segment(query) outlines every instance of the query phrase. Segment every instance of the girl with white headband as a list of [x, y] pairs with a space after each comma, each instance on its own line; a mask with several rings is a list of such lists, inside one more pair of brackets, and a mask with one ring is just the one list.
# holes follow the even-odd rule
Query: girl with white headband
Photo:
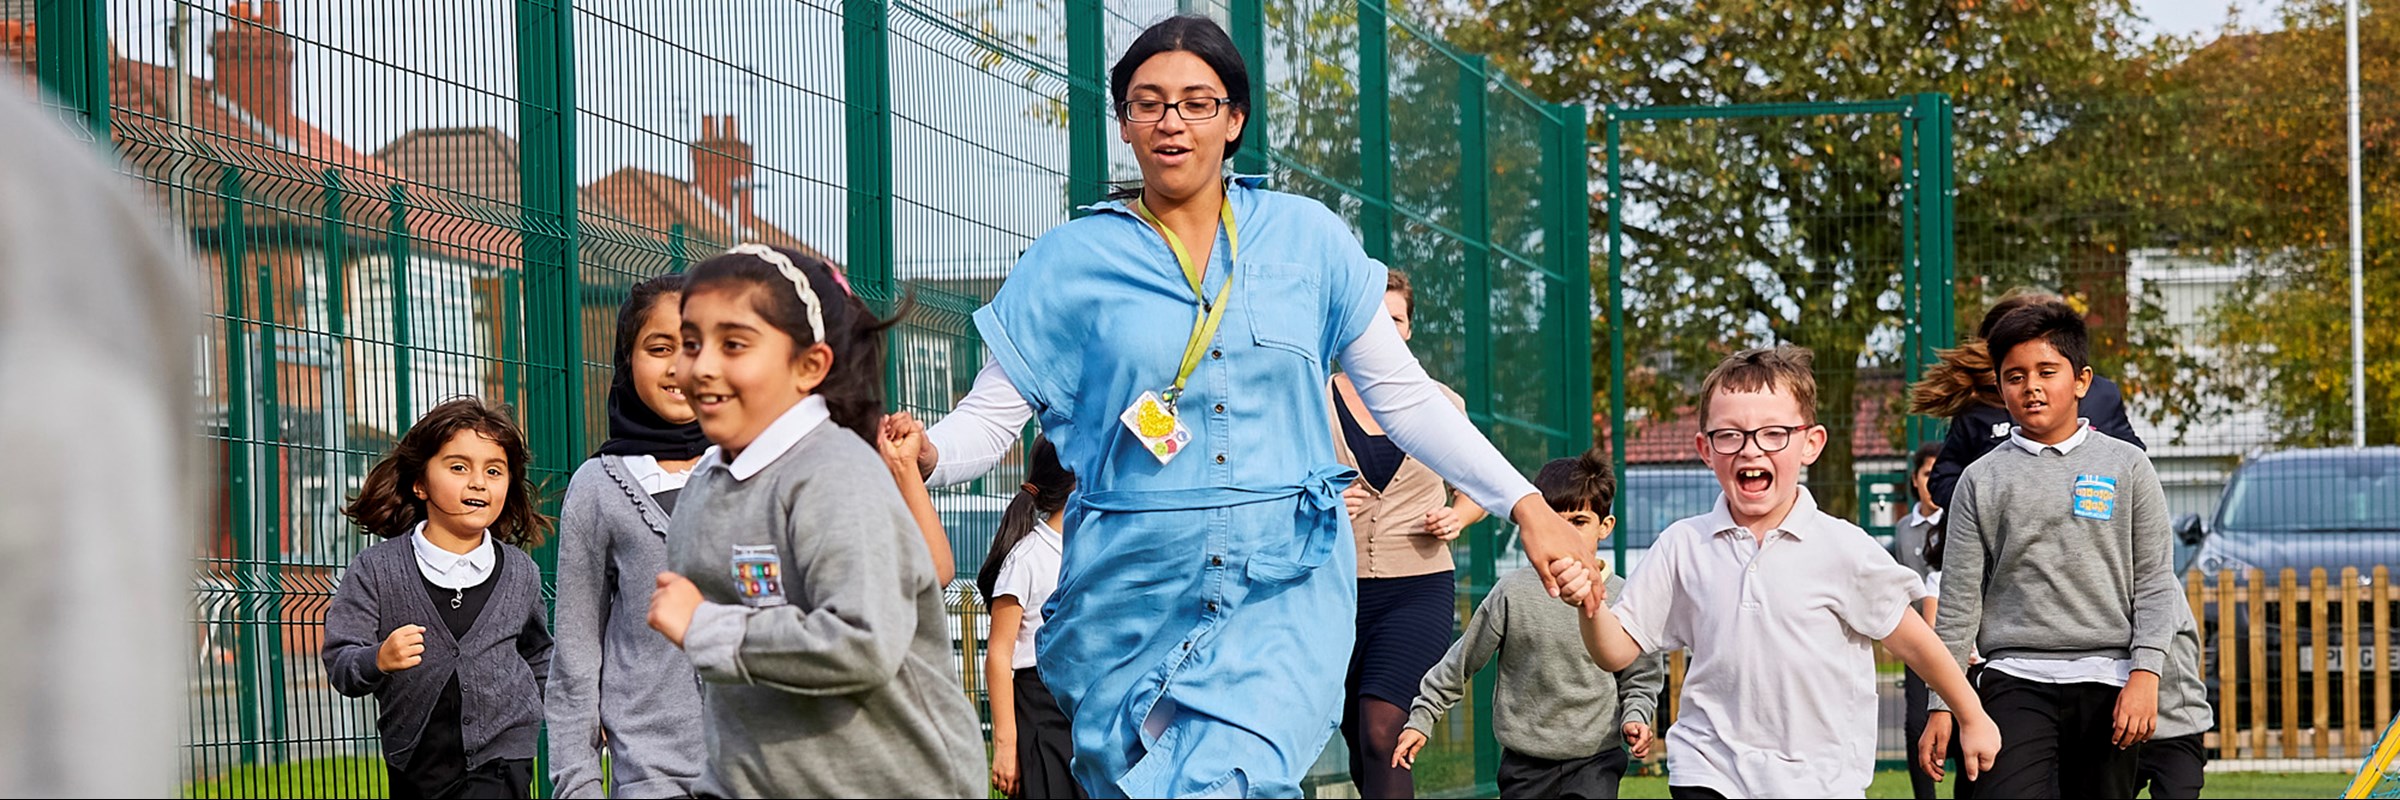
[[702, 681], [707, 759], [697, 794], [730, 797], [962, 797], [982, 794], [982, 746], [976, 713], [945, 666], [951, 656], [941, 591], [920, 531], [870, 440], [882, 415], [881, 338], [890, 321], [878, 320], [823, 261], [759, 245], [744, 245], [696, 266], [689, 274], [682, 303], [682, 353], [675, 371], [713, 447], [700, 456], [667, 532], [669, 572], [659, 574], [648, 617], [652, 627], [683, 648]]

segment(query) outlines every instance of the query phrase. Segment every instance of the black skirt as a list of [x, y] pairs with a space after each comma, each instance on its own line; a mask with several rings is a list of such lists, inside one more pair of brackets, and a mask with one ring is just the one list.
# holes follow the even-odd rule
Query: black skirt
[[1073, 747], [1068, 720], [1033, 667], [1014, 670], [1014, 707], [1016, 716], [1019, 789], [1014, 798], [1070, 798], [1080, 800], [1089, 797], [1071, 775], [1070, 763]]
[[1417, 576], [1358, 580], [1357, 639], [1351, 663], [1349, 686], [1351, 703], [1368, 698], [1383, 700], [1404, 710], [1410, 707], [1425, 673], [1441, 660], [1452, 642], [1457, 617], [1454, 571], [1445, 571]]

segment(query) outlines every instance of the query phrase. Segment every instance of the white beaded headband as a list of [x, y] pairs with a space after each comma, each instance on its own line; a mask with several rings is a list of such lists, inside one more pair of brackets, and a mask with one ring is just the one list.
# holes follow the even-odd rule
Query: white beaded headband
[[821, 302], [809, 279], [788, 257], [770, 246], [757, 243], [743, 243], [732, 248], [726, 253], [750, 255], [757, 257], [776, 267], [780, 273], [795, 285], [798, 296], [805, 306], [809, 324], [817, 342], [826, 342]]

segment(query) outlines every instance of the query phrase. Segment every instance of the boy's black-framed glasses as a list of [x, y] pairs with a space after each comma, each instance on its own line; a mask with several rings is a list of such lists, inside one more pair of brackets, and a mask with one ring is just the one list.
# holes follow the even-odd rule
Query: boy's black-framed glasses
[[1776, 453], [1788, 448], [1796, 434], [1805, 431], [1815, 425], [1790, 426], [1784, 425], [1773, 425], [1751, 430], [1728, 428], [1711, 430], [1704, 433], [1713, 451], [1720, 455], [1734, 455], [1740, 453], [1750, 442], [1755, 442], [1762, 453]]
[[1226, 97], [1196, 97], [1174, 102], [1151, 100], [1124, 101], [1118, 105], [1118, 114], [1122, 120], [1133, 122], [1155, 122], [1163, 120], [1170, 106], [1183, 121], [1198, 121], [1212, 119], [1220, 115], [1226, 107], [1232, 105], [1234, 101]]

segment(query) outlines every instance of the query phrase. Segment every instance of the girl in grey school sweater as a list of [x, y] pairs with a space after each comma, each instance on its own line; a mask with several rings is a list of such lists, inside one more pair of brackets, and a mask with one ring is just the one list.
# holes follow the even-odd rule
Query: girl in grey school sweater
[[[666, 570], [669, 520], [694, 463], [708, 446], [673, 369], [681, 350], [679, 310], [683, 275], [656, 276], [633, 287], [619, 313], [612, 384], [608, 400], [610, 438], [574, 475], [564, 499], [558, 556], [555, 639], [547, 700], [549, 768], [558, 798], [689, 797], [696, 790], [706, 756], [697, 676], [682, 651], [646, 624], [656, 574]], [[610, 754], [603, 787], [602, 747]]]
[[951, 671], [947, 618], [927, 548], [871, 441], [882, 413], [881, 336], [890, 323], [877, 320], [821, 259], [758, 245], [746, 245], [697, 265], [689, 274], [681, 310], [684, 354], [676, 370], [714, 447], [695, 466], [668, 532], [669, 571], [657, 575], [649, 623], [682, 648], [703, 680], [708, 760], [698, 794], [743, 797], [960, 797], [984, 795], [982, 740], [975, 712]]
[[344, 511], [366, 531], [388, 539], [361, 552], [343, 573], [326, 616], [322, 660], [332, 685], [346, 697], [375, 696], [392, 798], [530, 797], [532, 765], [542, 714], [542, 688], [552, 647], [543, 616], [538, 566], [519, 548], [537, 546], [550, 522], [539, 514], [526, 470], [529, 460], [522, 435], [503, 409], [463, 396], [437, 406], [414, 424], [390, 453], [370, 470], [356, 499]]

